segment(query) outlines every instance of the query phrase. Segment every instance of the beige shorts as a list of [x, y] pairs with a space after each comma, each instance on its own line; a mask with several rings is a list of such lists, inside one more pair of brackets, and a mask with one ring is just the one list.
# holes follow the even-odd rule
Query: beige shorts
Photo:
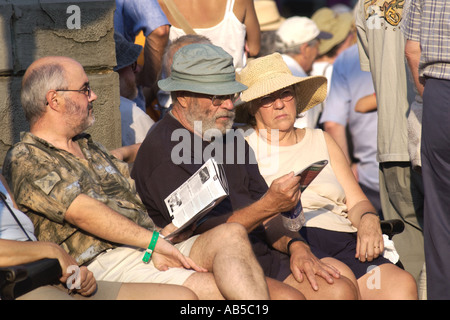
[[97, 291], [92, 295], [88, 297], [85, 297], [79, 294], [69, 294], [67, 288], [61, 284], [62, 285], [52, 285], [44, 286], [40, 287], [17, 298], [17, 300], [115, 300], [117, 297], [122, 283], [116, 282], [111, 282], [97, 281]]
[[[154, 265], [152, 261], [146, 265], [142, 260], [145, 250], [132, 247], [123, 246], [108, 251], [96, 257], [94, 261], [88, 265], [88, 269], [92, 272], [97, 280], [129, 283], [160, 283], [182, 285], [195, 271], [182, 268], [170, 268], [166, 271], [159, 271]], [[198, 236], [194, 236], [183, 242], [176, 244], [175, 246], [183, 255], [188, 256], [193, 245]]]

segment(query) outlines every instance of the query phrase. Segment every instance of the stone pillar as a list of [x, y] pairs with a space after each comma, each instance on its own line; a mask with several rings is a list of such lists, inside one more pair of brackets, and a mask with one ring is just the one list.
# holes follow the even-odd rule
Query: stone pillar
[[113, 21], [115, 6], [115, 0], [90, 0], [78, 1], [56, 0], [0, 0], [0, 167], [9, 147], [19, 140], [21, 131], [28, 131], [29, 127], [20, 104], [20, 90], [22, 77], [27, 67], [36, 59], [45, 56], [59, 55], [68, 56], [80, 62], [84, 67], [89, 78], [92, 89], [96, 92], [98, 98], [94, 103], [96, 122], [88, 131], [95, 139], [110, 149], [121, 146], [121, 129], [119, 103], [119, 85], [118, 74], [112, 70], [116, 64]]

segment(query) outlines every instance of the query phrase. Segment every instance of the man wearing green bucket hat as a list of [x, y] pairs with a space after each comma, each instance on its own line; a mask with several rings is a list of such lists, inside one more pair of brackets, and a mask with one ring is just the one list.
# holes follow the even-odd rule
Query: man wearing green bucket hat
[[[234, 103], [239, 93], [248, 88], [237, 80], [231, 56], [217, 46], [206, 44], [191, 44], [180, 49], [174, 56], [170, 77], [158, 83], [161, 89], [172, 93], [173, 109], [154, 126], [139, 150], [132, 172], [140, 196], [154, 222], [167, 229], [171, 222], [171, 217], [164, 203], [164, 199], [195, 173], [213, 154], [208, 150], [214, 150], [214, 158], [223, 165], [229, 188], [229, 195], [209, 212], [201, 224], [197, 225], [195, 233], [201, 233], [225, 222], [238, 222], [247, 229], [255, 253], [268, 279], [269, 289], [272, 297], [279, 292], [291, 294], [284, 282], [288, 279], [289, 289], [295, 288], [309, 298], [317, 298], [354, 299], [357, 294], [353, 285], [341, 277], [335, 268], [327, 265], [315, 264], [316, 268], [307, 270], [316, 275], [311, 285], [306, 281], [296, 281], [290, 270], [290, 256], [271, 248], [265, 237], [264, 221], [292, 208], [297, 204], [299, 197], [299, 178], [288, 174], [274, 181], [269, 188], [260, 174], [254, 157], [243, 136], [232, 130], [235, 116]], [[285, 230], [273, 230], [279, 235]], [[299, 240], [297, 233], [295, 241]]]

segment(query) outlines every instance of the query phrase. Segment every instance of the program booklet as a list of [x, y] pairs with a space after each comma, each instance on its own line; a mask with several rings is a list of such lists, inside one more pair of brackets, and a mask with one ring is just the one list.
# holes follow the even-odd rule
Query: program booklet
[[[292, 231], [297, 231], [305, 224], [306, 220], [304, 215], [303, 208], [302, 204], [300, 200], [294, 208], [287, 212], [282, 212], [283, 219], [283, 223], [286, 228]], [[300, 191], [303, 192], [307, 187], [317, 176], [328, 163], [328, 160], [322, 160], [313, 163], [306, 167], [296, 172], [295, 175], [301, 177], [300, 182]]]
[[217, 163], [214, 158], [210, 158], [204, 163], [200, 169], [178, 188], [167, 197], [164, 201], [174, 224], [178, 229], [165, 237], [170, 238], [175, 236], [185, 229], [191, 226], [205, 216], [208, 212], [229, 195], [228, 185], [225, 173], [222, 165]]
[[300, 191], [303, 192], [306, 188], [316, 177], [321, 171], [328, 163], [328, 161], [326, 160], [322, 160], [313, 163], [305, 168], [296, 172], [295, 174], [296, 176], [300, 175], [301, 176], [300, 183]]

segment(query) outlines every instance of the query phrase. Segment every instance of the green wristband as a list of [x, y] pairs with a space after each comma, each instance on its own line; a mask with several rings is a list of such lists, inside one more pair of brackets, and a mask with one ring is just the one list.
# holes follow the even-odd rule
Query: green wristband
[[159, 232], [155, 231], [154, 230], [151, 241], [144, 255], [143, 259], [142, 259], [144, 263], [149, 263], [153, 252], [155, 248], [157, 241], [159, 237]]

